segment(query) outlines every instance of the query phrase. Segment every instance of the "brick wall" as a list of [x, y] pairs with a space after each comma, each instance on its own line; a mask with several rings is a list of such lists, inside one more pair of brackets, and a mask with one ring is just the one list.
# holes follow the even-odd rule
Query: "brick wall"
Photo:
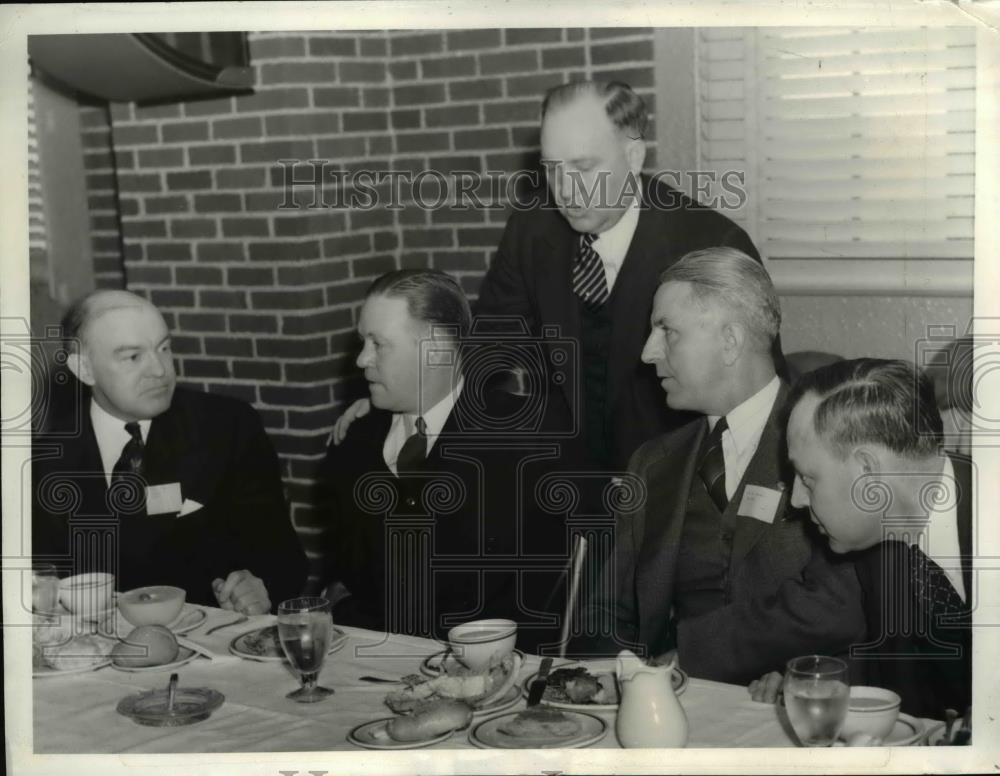
[[[250, 50], [259, 88], [251, 95], [144, 108], [125, 103], [111, 106], [111, 129], [127, 287], [150, 297], [164, 312], [173, 331], [179, 373], [185, 383], [246, 399], [257, 407], [281, 457], [294, 521], [313, 559], [320, 526], [315, 508], [314, 479], [331, 427], [344, 402], [359, 394], [354, 326], [363, 290], [375, 276], [397, 267], [432, 267], [454, 273], [473, 297], [507, 220], [502, 201], [489, 210], [421, 209], [404, 200], [402, 209], [282, 208], [283, 159], [322, 159], [338, 170], [512, 171], [537, 164], [539, 96], [550, 85], [581, 77], [615, 77], [628, 81], [653, 103], [652, 32], [646, 29], [486, 29], [478, 30], [250, 34]], [[91, 208], [105, 208], [107, 159], [94, 151], [88, 170], [94, 185]], [[295, 201], [307, 205], [315, 194], [309, 185], [295, 188]], [[99, 135], [98, 118], [87, 116], [88, 134]], [[295, 179], [306, 180], [313, 168], [299, 164]], [[111, 229], [101, 210], [95, 221]], [[112, 251], [100, 232], [102, 250]]]

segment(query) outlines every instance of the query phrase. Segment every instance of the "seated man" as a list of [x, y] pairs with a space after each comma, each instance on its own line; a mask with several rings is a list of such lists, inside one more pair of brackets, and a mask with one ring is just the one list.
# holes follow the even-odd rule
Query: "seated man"
[[[781, 325], [778, 297], [764, 268], [737, 249], [723, 247], [692, 252], [662, 273], [654, 299], [651, 329], [641, 359], [655, 365], [671, 409], [703, 413], [679, 429], [644, 444], [633, 457], [629, 469], [646, 482], [647, 495], [643, 506], [619, 515], [614, 554], [606, 573], [614, 604], [597, 604], [598, 649], [604, 653], [630, 645], [656, 658], [676, 649], [681, 667], [693, 676], [738, 683], [760, 675], [762, 666], [777, 667], [799, 654], [841, 652], [863, 635], [858, 585], [851, 565], [827, 563], [821, 543], [810, 535], [809, 524], [788, 514], [779, 410], [787, 389], [776, 375], [771, 348]], [[810, 577], [802, 574], [813, 560]]]
[[[901, 711], [918, 716], [942, 717], [946, 706], [963, 712], [971, 702], [971, 545], [972, 499], [971, 462], [963, 457], [942, 455], [940, 448], [942, 425], [931, 384], [905, 361], [859, 359], [831, 365], [804, 376], [791, 395], [788, 428], [789, 452], [796, 474], [791, 503], [807, 509], [834, 551], [855, 562], [868, 630], [868, 640], [851, 648], [852, 683], [890, 688], [902, 697]], [[781, 685], [781, 675], [773, 672], [750, 685], [753, 699], [773, 702]]]
[[305, 557], [288, 515], [277, 457], [254, 410], [238, 400], [176, 388], [169, 333], [160, 312], [146, 300], [126, 291], [96, 291], [72, 305], [62, 322], [70, 369], [84, 386], [70, 406], [58, 408], [52, 425], [33, 440], [33, 555], [72, 570], [114, 572], [119, 591], [152, 584], [168, 584], [185, 588], [188, 601], [256, 614], [269, 612], [274, 604], [299, 593], [305, 582]]
[[373, 410], [352, 423], [342, 444], [330, 446], [323, 481], [327, 492], [329, 576], [351, 594], [334, 605], [335, 622], [443, 639], [452, 625], [479, 618], [507, 618], [519, 621], [518, 645], [523, 649], [536, 649], [558, 637], [559, 589], [567, 552], [566, 528], [562, 516], [537, 514], [534, 487], [546, 464], [559, 458], [558, 446], [545, 443], [544, 434], [510, 431], [525, 399], [483, 391], [478, 372], [466, 378], [467, 357], [475, 343], [465, 340], [471, 319], [468, 303], [458, 284], [445, 273], [406, 269], [379, 277], [368, 290], [357, 327], [363, 343], [357, 362], [367, 379]]

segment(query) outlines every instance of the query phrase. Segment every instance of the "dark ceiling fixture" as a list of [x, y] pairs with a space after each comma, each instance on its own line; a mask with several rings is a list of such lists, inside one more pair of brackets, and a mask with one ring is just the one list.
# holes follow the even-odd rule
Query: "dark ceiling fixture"
[[250, 66], [245, 32], [223, 32], [219, 33], [143, 33], [32, 35], [28, 37], [28, 53], [34, 69], [53, 81], [88, 96], [116, 102], [158, 103], [246, 92], [252, 90], [254, 83], [253, 70]]

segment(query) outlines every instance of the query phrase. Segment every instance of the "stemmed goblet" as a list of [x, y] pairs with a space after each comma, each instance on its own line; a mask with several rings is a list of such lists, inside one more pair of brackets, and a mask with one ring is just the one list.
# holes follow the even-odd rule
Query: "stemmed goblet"
[[320, 701], [333, 694], [334, 690], [318, 685], [317, 680], [331, 643], [333, 634], [333, 626], [330, 601], [319, 597], [301, 597], [284, 601], [279, 604], [277, 618], [279, 639], [289, 663], [299, 675], [301, 687], [289, 693], [287, 697], [297, 702], [308, 703]]
[[786, 710], [791, 724], [803, 747], [830, 747], [836, 740], [845, 720], [849, 701], [849, 687], [847, 675], [847, 665], [840, 659], [817, 655], [793, 658], [787, 665], [783, 691]]

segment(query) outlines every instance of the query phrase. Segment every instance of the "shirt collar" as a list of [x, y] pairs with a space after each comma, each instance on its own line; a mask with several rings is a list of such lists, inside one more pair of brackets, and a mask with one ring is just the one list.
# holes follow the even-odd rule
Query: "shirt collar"
[[[90, 415], [95, 434], [100, 442], [101, 437], [108, 439], [113, 435], [118, 436], [123, 436], [127, 439], [129, 435], [125, 428], [126, 422], [112, 415], [103, 408], [93, 397], [91, 401]], [[146, 442], [151, 424], [151, 418], [138, 421], [143, 442]]]
[[[749, 445], [756, 446], [772, 409], [780, 388], [780, 379], [776, 375], [764, 387], [726, 414], [727, 423], [736, 451], [741, 454]], [[708, 420], [709, 426], [712, 430], [721, 416], [709, 415]]]
[[636, 229], [640, 213], [640, 202], [636, 198], [614, 225], [603, 232], [599, 233], [593, 245], [603, 262], [620, 267], [626, 255]]
[[[457, 400], [464, 386], [464, 377], [460, 377], [454, 388], [432, 407], [421, 415], [426, 427], [426, 435], [431, 442], [439, 435]], [[414, 414], [407, 414], [404, 419], [408, 433], [412, 434], [415, 429], [415, 421], [418, 416]]]

